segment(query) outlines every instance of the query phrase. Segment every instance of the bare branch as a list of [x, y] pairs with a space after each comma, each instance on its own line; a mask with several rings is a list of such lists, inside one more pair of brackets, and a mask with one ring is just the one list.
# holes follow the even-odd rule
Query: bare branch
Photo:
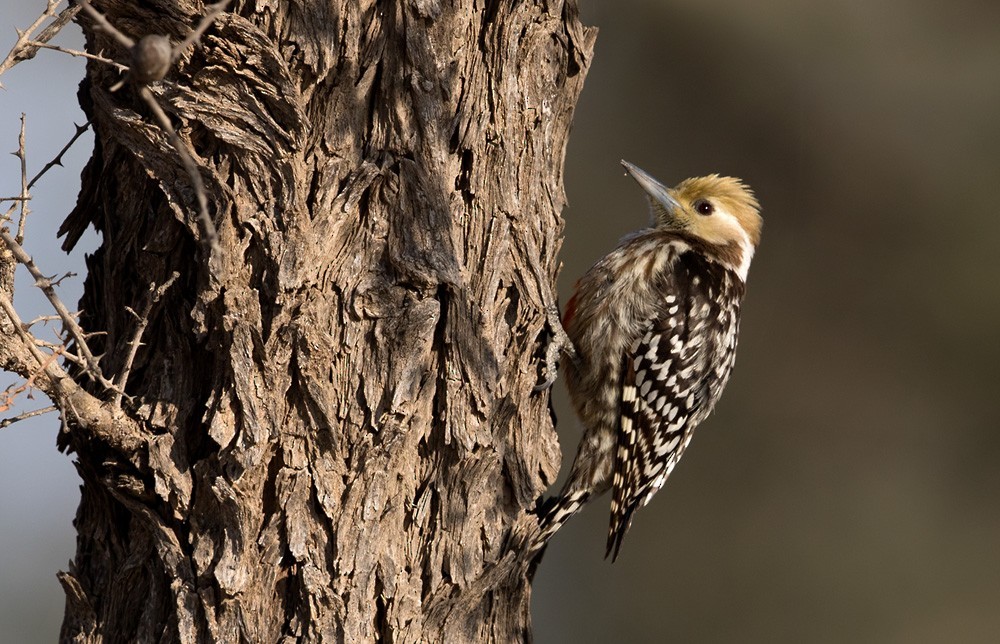
[[0, 419], [0, 429], [3, 429], [17, 422], [33, 417], [56, 411], [58, 407], [51, 405], [46, 407], [29, 411], [13, 417]]
[[23, 112], [20, 118], [21, 124], [18, 142], [19, 142], [18, 151], [14, 154], [20, 159], [21, 179], [21, 190], [19, 203], [20, 207], [20, 215], [16, 239], [19, 244], [23, 242], [26, 218], [30, 211], [28, 204], [30, 197], [27, 176], [25, 136], [26, 118]]
[[48, 170], [57, 165], [62, 166], [62, 159], [64, 155], [81, 136], [86, 132], [90, 125], [90, 120], [82, 125], [75, 125], [76, 130], [71, 138], [51, 161], [50, 161], [32, 178], [26, 187], [30, 190], [35, 184]]
[[125, 48], [131, 50], [135, 44], [134, 40], [120, 31], [112, 25], [102, 13], [93, 8], [90, 4], [90, 0], [82, 0], [79, 5], [83, 11], [89, 15], [97, 24], [97, 27], [110, 35], [121, 44]]
[[3, 392], [5, 400], [0, 403], [0, 411], [8, 411], [13, 405], [17, 396], [22, 393], [28, 391], [27, 398], [33, 398], [30, 392], [35, 386], [35, 382], [36, 378], [44, 373], [48, 366], [56, 361], [63, 351], [64, 347], [60, 345], [56, 349], [46, 360], [38, 369], [31, 372], [24, 383], [15, 388], [9, 387]]
[[[63, 281], [70, 278], [76, 277], [77, 273], [70, 271], [68, 271], [58, 278], [50, 278], [54, 287], [60, 286]], [[78, 313], [73, 315], [78, 318]]]
[[[48, 0], [46, 8], [40, 16], [25, 30], [18, 30], [18, 38], [11, 50], [0, 64], [0, 75], [21, 61], [32, 58], [38, 49], [30, 45], [33, 33], [38, 29], [45, 20], [56, 15], [55, 10], [61, 0]], [[58, 18], [42, 32], [36, 40], [46, 42], [54, 36], [80, 10], [76, 7], [70, 7], [62, 11]], [[0, 88], [4, 87], [0, 83]]]
[[54, 352], [58, 352], [59, 356], [82, 369], [87, 369], [86, 362], [78, 356], [68, 350], [63, 342], [57, 343], [49, 342], [38, 338], [34, 338], [36, 345], [50, 350]]
[[[32, 320], [26, 323], [26, 328], [30, 328], [35, 325], [41, 323], [47, 323], [51, 321], [54, 321], [62, 319], [57, 315], [47, 315], [45, 316], [39, 316]], [[79, 312], [74, 312], [76, 313], [71, 313], [75, 318], [79, 316]]]
[[0, 216], [0, 223], [6, 222], [10, 221], [10, 217], [13, 212], [17, 209], [17, 201], [20, 201], [20, 197], [10, 199], [8, 200], [15, 201], [15, 204], [8, 208], [9, 209]]
[[[25, 49], [24, 58], [32, 58], [37, 52], [36, 47], [42, 43], [47, 43], [59, 33], [68, 24], [76, 17], [80, 10], [78, 6], [74, 3], [61, 11], [54, 21], [50, 23], [40, 32], [37, 38], [30, 43]], [[54, 5], [60, 4], [59, 0], [53, 3], [49, 0]]]
[[[5, 293], [0, 292], [0, 307], [13, 325], [15, 332], [21, 340], [23, 345], [46, 374], [53, 378], [69, 377], [58, 365], [51, 362], [51, 354], [46, 354], [39, 349], [35, 342], [33, 337], [27, 330], [17, 314], [12, 302]], [[33, 378], [34, 370], [25, 376]], [[54, 393], [43, 389], [48, 394]]]
[[64, 47], [42, 43], [37, 41], [28, 41], [30, 46], [47, 49], [67, 54], [71, 56], [84, 58], [97, 61], [115, 67], [120, 71], [127, 72], [129, 67], [106, 57]]
[[72, 363], [81, 369], [86, 369], [87, 365], [85, 361], [78, 356], [66, 349], [65, 344], [50, 343], [36, 338], [36, 343], [40, 346], [54, 350], [61, 349], [60, 357]]
[[[179, 277], [179, 273], [175, 271], [163, 285], [156, 287], [154, 283], [150, 283], [150, 295], [141, 315], [137, 315], [138, 323], [132, 339], [129, 344], [129, 351], [121, 371], [116, 380], [116, 385], [118, 389], [114, 399], [115, 406], [120, 406], [122, 394], [125, 388], [132, 366], [140, 345], [143, 334], [148, 324], [150, 315], [154, 306]], [[135, 311], [130, 311], [135, 315]]]
[[[89, 129], [90, 121], [82, 125], [75, 125], [75, 132], [69, 141], [63, 147], [52, 160], [50, 160], [27, 184], [27, 190], [30, 190], [37, 182], [42, 177], [54, 166], [62, 166], [62, 159], [65, 154], [82, 135]], [[19, 202], [32, 200], [30, 194], [25, 195], [22, 189], [22, 195], [14, 197], [0, 197], [0, 201], [15, 201]]]
[[[7, 316], [20, 340], [23, 351], [14, 351], [9, 356], [13, 361], [13, 370], [38, 383], [38, 387], [65, 413], [70, 413], [80, 427], [92, 437], [100, 439], [127, 456], [132, 456], [145, 447], [142, 428], [137, 422], [125, 415], [121, 409], [111, 407], [83, 389], [55, 362], [57, 355], [45, 353], [35, 345], [34, 338], [25, 328], [7, 294], [0, 291], [0, 310]], [[26, 360], [33, 360], [38, 368], [33, 368]], [[24, 351], [31, 355], [30, 359], [24, 355]]]
[[41, 289], [60, 317], [76, 343], [79, 350], [86, 360], [88, 366], [87, 373], [108, 389], [114, 389], [114, 385], [103, 376], [97, 360], [93, 355], [86, 341], [84, 333], [74, 317], [62, 302], [52, 285], [52, 280], [44, 275], [23, 248], [10, 234], [6, 229], [0, 228], [0, 237], [14, 256], [16, 260], [26, 267], [35, 280], [35, 285]]

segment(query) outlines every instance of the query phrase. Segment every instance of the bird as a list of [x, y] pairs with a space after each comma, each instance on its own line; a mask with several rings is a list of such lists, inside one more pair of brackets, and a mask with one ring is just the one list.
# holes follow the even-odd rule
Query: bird
[[594, 264], [578, 282], [561, 320], [576, 353], [563, 370], [572, 403], [584, 431], [569, 477], [562, 490], [544, 512], [532, 551], [541, 551], [553, 535], [591, 499], [612, 488], [611, 511], [606, 554], [615, 562], [636, 510], [646, 505], [662, 486], [689, 445], [695, 428], [711, 413], [729, 379], [736, 353], [741, 308], [750, 264], [760, 240], [763, 221], [758, 200], [742, 179], [715, 174], [686, 179], [671, 189], [640, 168], [623, 160], [621, 164], [647, 195], [650, 207], [650, 226], [625, 236], [616, 248]]

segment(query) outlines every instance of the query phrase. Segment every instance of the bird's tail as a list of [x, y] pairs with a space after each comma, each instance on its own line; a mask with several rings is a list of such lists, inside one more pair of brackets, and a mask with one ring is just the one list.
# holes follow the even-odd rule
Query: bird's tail
[[534, 554], [544, 549], [548, 542], [568, 520], [582, 509], [590, 497], [590, 493], [580, 490], [566, 492], [558, 497], [545, 513], [540, 525], [540, 529], [529, 549], [530, 553]]

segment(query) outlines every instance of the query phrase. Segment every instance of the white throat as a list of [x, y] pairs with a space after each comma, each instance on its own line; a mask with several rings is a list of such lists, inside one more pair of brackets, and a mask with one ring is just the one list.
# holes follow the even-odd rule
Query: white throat
[[745, 233], [739, 245], [741, 252], [741, 262], [735, 269], [741, 280], [746, 283], [749, 267], [755, 251], [754, 247]]

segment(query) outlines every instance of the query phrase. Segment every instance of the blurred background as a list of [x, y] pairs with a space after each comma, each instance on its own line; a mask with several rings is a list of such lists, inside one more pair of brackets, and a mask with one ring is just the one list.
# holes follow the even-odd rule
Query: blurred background
[[[765, 221], [763, 240], [751, 268], [736, 369], [715, 414], [703, 425], [668, 483], [636, 517], [617, 564], [603, 561], [609, 501], [598, 500], [554, 539], [536, 576], [533, 607], [538, 642], [1000, 642], [1000, 206], [1000, 3], [980, 1], [862, 0], [815, 2], [718, 0], [585, 2], [582, 16], [600, 29], [595, 56], [577, 112], [566, 162], [569, 203], [560, 287], [564, 303], [575, 280], [623, 234], [646, 223], [644, 196], [616, 163], [625, 157], [671, 185], [688, 176], [717, 172], [743, 177], [758, 193]], [[568, 469], [580, 431], [560, 388], [559, 430]]]
[[[566, 164], [567, 209], [561, 293], [564, 302], [575, 279], [625, 234], [647, 223], [643, 195], [617, 164], [625, 157], [671, 185], [688, 176], [717, 172], [740, 176], [753, 186], [764, 207], [764, 238], [751, 270], [737, 367], [723, 399], [662, 491], [637, 515], [616, 565], [603, 561], [608, 499], [597, 500], [554, 539], [536, 576], [533, 606], [536, 642], [644, 642], [991, 643], [1000, 641], [1000, 217], [993, 192], [1000, 190], [1000, 4], [983, 0], [903, 0], [818, 2], [711, 0], [581, 0], [584, 21], [600, 28], [595, 57], [577, 112]], [[54, 449], [58, 419], [48, 416], [0, 430], [0, 642], [50, 642], [57, 636], [64, 600], [55, 576], [73, 554], [73, 516], [79, 493], [71, 460]], [[4, 75], [0, 103], [0, 150], [16, 150], [19, 113], [28, 112], [29, 167], [37, 170], [67, 141], [82, 117], [74, 98], [82, 62], [46, 51]], [[29, 248], [48, 273], [77, 269], [97, 241], [91, 237], [66, 259], [53, 233], [73, 204], [91, 140], [88, 134], [33, 192]], [[0, 55], [14, 43], [13, 27], [30, 24], [45, 2], [0, 1], [6, 8]], [[571, 460], [580, 431], [558, 384], [556, 402], [565, 457]], [[16, 194], [19, 188], [18, 159], [5, 155], [0, 160], [0, 195]], [[22, 282], [18, 304], [47, 311]], [[81, 276], [62, 286], [67, 302], [78, 299]], [[67, 30], [60, 43], [80, 47], [78, 31]]]

